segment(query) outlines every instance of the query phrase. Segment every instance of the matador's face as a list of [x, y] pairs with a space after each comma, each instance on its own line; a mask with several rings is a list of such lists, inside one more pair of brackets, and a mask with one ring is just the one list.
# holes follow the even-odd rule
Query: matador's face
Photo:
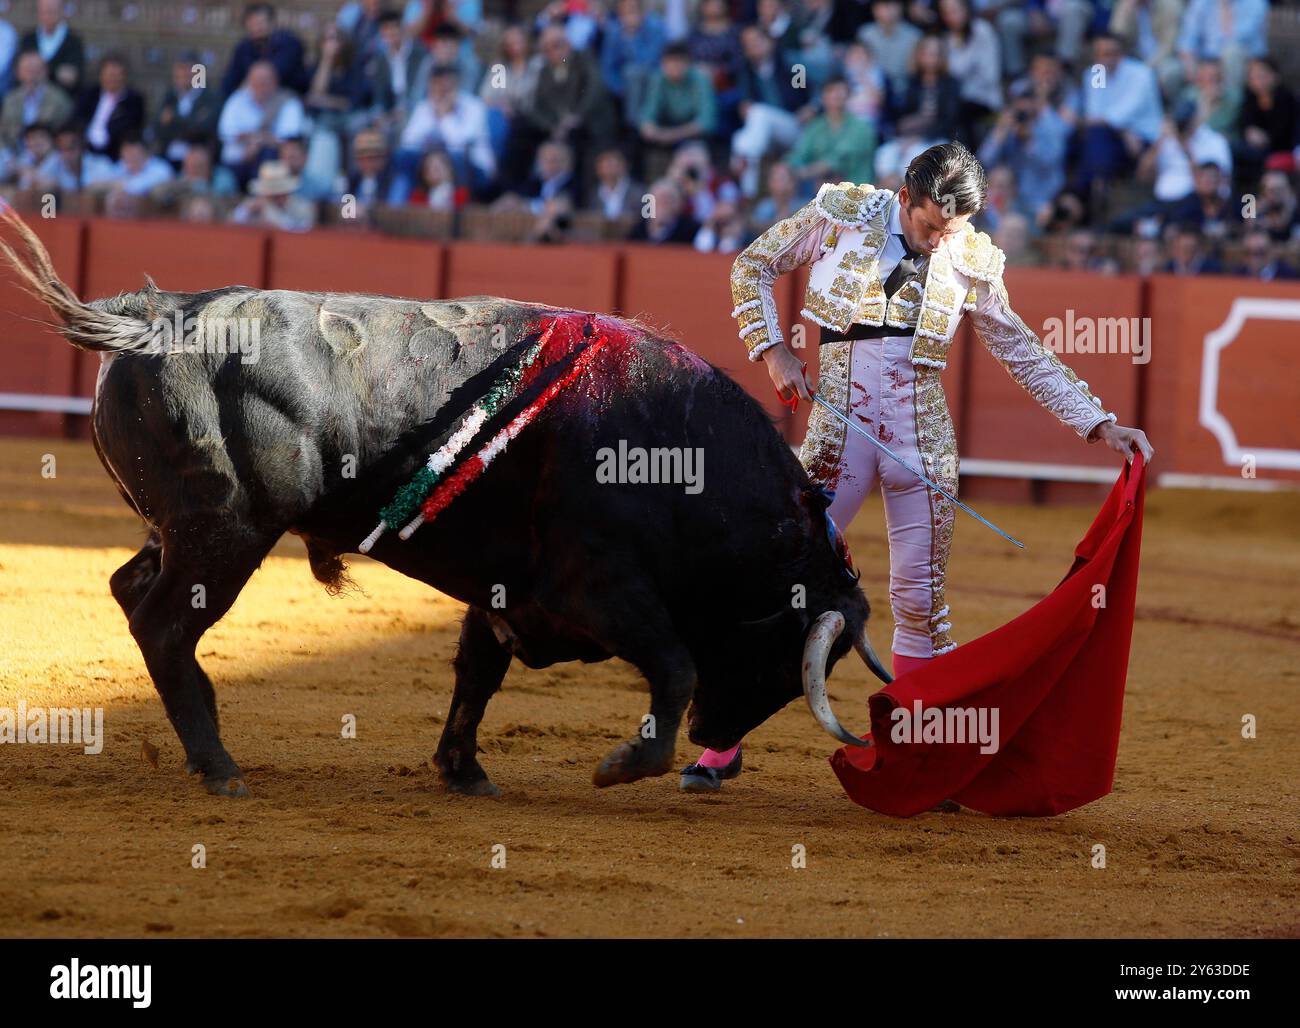
[[926, 255], [933, 253], [946, 238], [962, 231], [970, 220], [971, 214], [948, 215], [943, 206], [926, 197], [914, 205], [905, 184], [898, 193], [900, 223], [909, 248]]

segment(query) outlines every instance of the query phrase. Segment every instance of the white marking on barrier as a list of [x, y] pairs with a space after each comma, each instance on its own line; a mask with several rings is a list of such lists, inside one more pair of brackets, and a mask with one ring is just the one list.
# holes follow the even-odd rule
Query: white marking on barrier
[[1287, 321], [1300, 321], [1300, 300], [1286, 299], [1237, 298], [1233, 302], [1226, 320], [1222, 325], [1205, 336], [1199, 398], [1199, 423], [1213, 434], [1220, 445], [1225, 465], [1240, 467], [1243, 457], [1249, 454], [1255, 458], [1256, 466], [1288, 470], [1300, 470], [1300, 451], [1296, 450], [1243, 447], [1239, 443], [1233, 426], [1217, 408], [1221, 352], [1234, 342], [1245, 322], [1253, 318]]

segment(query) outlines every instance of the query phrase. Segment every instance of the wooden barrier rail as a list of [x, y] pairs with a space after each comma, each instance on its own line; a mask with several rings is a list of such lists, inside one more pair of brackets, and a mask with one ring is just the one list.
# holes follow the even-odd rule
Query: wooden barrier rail
[[[748, 362], [730, 317], [729, 256], [639, 244], [546, 246], [418, 241], [344, 229], [292, 235], [247, 228], [65, 217], [32, 221], [62, 275], [83, 296], [99, 297], [142, 287], [147, 273], [165, 290], [196, 291], [234, 283], [274, 289], [365, 292], [433, 299], [486, 293], [631, 316], [658, 327], [733, 375], [762, 403], [791, 443], [802, 438], [807, 411], [793, 418], [777, 403], [763, 365]], [[1017, 312], [1040, 337], [1052, 330], [1063, 358], [1125, 423], [1145, 427], [1159, 448], [1159, 471], [1168, 482], [1251, 485], [1300, 483], [1300, 353], [1293, 341], [1300, 324], [1300, 286], [1229, 278], [1111, 277], [1013, 267], [1005, 278]], [[1113, 480], [1115, 459], [1099, 447], [1085, 445], [1025, 395], [982, 349], [967, 323], [958, 334], [944, 378], [961, 448], [963, 478], [979, 493], [1021, 499], [1064, 494]], [[0, 308], [8, 313], [7, 358], [0, 367], [0, 434], [86, 434], [86, 400], [93, 395], [98, 359], [68, 346], [40, 322], [49, 316], [7, 276], [0, 279]], [[783, 325], [801, 325], [810, 364], [815, 367], [816, 326], [799, 322], [796, 314], [806, 277], [806, 268], [776, 283]]]

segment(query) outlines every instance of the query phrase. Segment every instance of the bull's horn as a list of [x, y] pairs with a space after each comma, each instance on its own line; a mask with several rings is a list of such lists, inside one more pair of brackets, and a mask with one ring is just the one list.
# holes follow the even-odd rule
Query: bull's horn
[[804, 649], [802, 671], [804, 693], [813, 716], [825, 730], [840, 741], [849, 745], [864, 747], [868, 744], [842, 727], [831, 709], [826, 690], [826, 666], [831, 646], [845, 627], [845, 618], [838, 611], [827, 611], [820, 615], [814, 623], [807, 637]]
[[871, 645], [864, 625], [863, 629], [855, 641], [855, 649], [864, 662], [874, 675], [887, 685], [892, 683], [893, 677], [884, 667]]

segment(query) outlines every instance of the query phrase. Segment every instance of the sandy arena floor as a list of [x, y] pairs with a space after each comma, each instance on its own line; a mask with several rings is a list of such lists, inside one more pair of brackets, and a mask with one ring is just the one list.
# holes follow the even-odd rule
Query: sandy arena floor
[[[181, 751], [106, 582], [144, 537], [85, 444], [33, 440], [0, 440], [0, 706], [104, 706], [106, 745], [97, 757], [70, 746], [0, 746], [0, 936], [678, 936], [1300, 936], [1300, 532], [1300, 496], [1156, 492], [1148, 498], [1138, 616], [1115, 793], [1090, 806], [1050, 820], [995, 820], [967, 812], [894, 820], [857, 808], [842, 793], [826, 761], [835, 746], [796, 703], [750, 737], [746, 773], [715, 799], [680, 795], [673, 776], [598, 792], [589, 782], [594, 763], [635, 728], [647, 702], [639, 677], [625, 664], [511, 670], [481, 729], [482, 761], [504, 795], [480, 801], [443, 794], [428, 765], [448, 704], [460, 605], [365, 559], [353, 565], [361, 593], [330, 599], [311, 578], [298, 540], [285, 541], [198, 650], [217, 687], [225, 744], [247, 772], [252, 801], [216, 800], [183, 775]], [[959, 642], [1009, 620], [1056, 584], [1096, 507], [1038, 509], [991, 506], [986, 513], [1029, 543], [1019, 554], [967, 519], [959, 527], [949, 584]], [[872, 601], [885, 608], [879, 503], [862, 513], [849, 537]], [[832, 684], [845, 724], [865, 727], [869, 681], [859, 661], [842, 662]], [[1258, 739], [1241, 738], [1242, 715], [1258, 718]], [[57, 478], [40, 477], [42, 454], [57, 456]], [[358, 738], [340, 738], [341, 718], [356, 715]], [[871, 632], [878, 649], [888, 651], [885, 618]], [[793, 846], [806, 846], [807, 868], [791, 868]], [[1095, 843], [1106, 846], [1106, 869], [1090, 866]], [[190, 867], [197, 844], [206, 848], [206, 869]], [[491, 867], [496, 845], [505, 846], [506, 867]], [[680, 739], [679, 764], [696, 752]]]

